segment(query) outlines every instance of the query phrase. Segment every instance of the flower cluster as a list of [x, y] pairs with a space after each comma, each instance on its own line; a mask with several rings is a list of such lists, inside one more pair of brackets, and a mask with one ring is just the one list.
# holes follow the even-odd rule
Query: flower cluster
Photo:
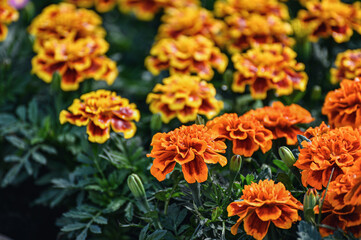
[[361, 98], [360, 94], [361, 88], [361, 81], [356, 79], [355, 81], [347, 80], [341, 81], [341, 88], [329, 92], [326, 96], [324, 104], [322, 108], [322, 114], [327, 115], [329, 123], [332, 127], [350, 126], [355, 127], [361, 127]]
[[176, 75], [171, 76], [171, 77], [163, 79], [163, 84], [157, 84], [154, 88], [152, 93], [148, 94], [147, 101], [150, 105], [150, 109], [152, 113], [160, 113], [163, 122], [167, 123], [171, 120], [176, 117], [183, 123], [196, 120], [197, 114], [204, 115], [209, 119], [217, 115], [223, 107], [223, 102], [215, 99], [216, 91], [212, 84], [202, 80], [198, 76]]
[[273, 102], [272, 106], [268, 106], [254, 110], [249, 111], [246, 115], [253, 115], [258, 121], [262, 123], [264, 127], [272, 132], [274, 139], [282, 138], [286, 138], [287, 144], [289, 145], [293, 145], [297, 143], [297, 135], [302, 133], [297, 124], [311, 123], [314, 120], [311, 115], [307, 110], [296, 104], [293, 104], [289, 106], [285, 106], [280, 102]]
[[201, 35], [193, 36], [188, 37], [188, 36], [181, 35], [176, 39], [168, 38], [162, 39], [155, 43], [150, 52], [151, 56], [148, 56], [145, 61], [145, 65], [152, 74], [157, 75], [162, 71], [160, 70], [169, 69], [170, 74], [184, 74], [188, 75], [193, 73], [206, 80], [210, 80], [214, 74], [212, 67], [217, 69], [220, 73], [224, 72], [228, 62], [228, 60], [225, 54], [221, 53], [220, 49], [216, 47], [212, 41]]
[[298, 214], [298, 210], [302, 210], [302, 204], [296, 199], [295, 199], [282, 183], [275, 184], [273, 180], [262, 180], [258, 183], [253, 183], [244, 187], [243, 194], [240, 198], [241, 201], [232, 202], [227, 208], [228, 216], [233, 216], [238, 215], [239, 217], [236, 224], [231, 229], [232, 234], [236, 236], [239, 225], [244, 221], [244, 229], [248, 235], [252, 236], [257, 240], [263, 239], [267, 234], [271, 221], [277, 228], [287, 229], [291, 228], [293, 223], [294, 223], [302, 219]]
[[97, 90], [97, 91], [84, 94], [79, 99], [75, 99], [72, 104], [68, 109], [70, 111], [62, 110], [59, 118], [62, 125], [67, 122], [79, 126], [87, 126], [87, 133], [91, 142], [103, 143], [110, 138], [110, 127], [116, 132], [120, 132], [124, 134], [124, 138], [129, 138], [133, 137], [136, 131], [136, 126], [133, 121], [139, 121], [140, 115], [139, 111], [136, 108], [136, 104], [130, 104], [128, 100], [117, 96], [115, 92], [111, 92], [106, 90]]
[[239, 117], [234, 113], [230, 114], [225, 114], [212, 120], [207, 123], [207, 127], [211, 129], [219, 135], [218, 139], [224, 140], [227, 139], [232, 141], [233, 145], [232, 150], [234, 154], [237, 154], [242, 156], [249, 157], [253, 155], [253, 153], [259, 149], [264, 153], [270, 150], [272, 146], [272, 141], [273, 137], [272, 132], [264, 127], [254, 116], [246, 115]]
[[237, 71], [234, 75], [232, 86], [232, 91], [244, 93], [246, 85], [250, 85], [251, 95], [257, 99], [262, 99], [266, 98], [268, 90], [274, 89], [277, 96], [292, 94], [291, 93], [295, 90], [305, 91], [308, 79], [308, 77], [304, 71], [304, 64], [296, 62], [296, 53], [291, 48], [283, 46], [280, 44], [267, 44], [248, 50], [247, 52], [233, 55], [232, 60]]
[[319, 1], [309, 1], [305, 4], [306, 10], [300, 10], [298, 14], [298, 19], [300, 20], [304, 30], [308, 33], [310, 41], [316, 41], [320, 38], [326, 38], [332, 36], [335, 41], [339, 43], [348, 41], [352, 35], [354, 30], [361, 34], [361, 15], [360, 2], [356, 2], [353, 4], [348, 4], [338, 0], [321, 0]]
[[244, 49], [262, 44], [280, 43], [287, 46], [293, 45], [294, 40], [288, 37], [288, 35], [292, 34], [292, 28], [290, 24], [285, 21], [289, 18], [287, 6], [276, 1], [272, 0], [258, 0], [254, 1], [238, 0], [229, 0], [227, 1], [217, 1], [215, 5], [215, 12], [217, 16], [224, 18], [228, 28], [226, 36], [226, 43], [228, 51], [232, 53], [240, 52]]
[[223, 21], [214, 18], [212, 12], [200, 7], [192, 7], [188, 8], [172, 8], [167, 10], [165, 14], [162, 18], [163, 24], [159, 28], [159, 32], [157, 36], [158, 39], [167, 38], [171, 38], [175, 39], [181, 35], [190, 36], [202, 35], [207, 38], [211, 40], [221, 46], [224, 45], [224, 37], [225, 25]]
[[[336, 177], [335, 181], [331, 182], [326, 193], [324, 190], [323, 195], [326, 194], [322, 210], [322, 215], [323, 219], [321, 223], [324, 225], [330, 226], [331, 228], [320, 227], [320, 232], [323, 237], [333, 234], [332, 228], [341, 229], [347, 233], [352, 233], [357, 238], [361, 238], [361, 203], [360, 201], [361, 197], [360, 192], [361, 178], [354, 174], [347, 174]], [[315, 212], [319, 214], [319, 207], [315, 206]]]
[[335, 63], [336, 68], [332, 68], [331, 71], [331, 81], [334, 85], [335, 84], [345, 79], [353, 80], [357, 78], [361, 77], [361, 49], [358, 49], [354, 50], [348, 50], [344, 52], [338, 54]]
[[14, 21], [15, 21], [18, 19], [19, 15], [18, 11], [13, 7], [10, 5], [9, 4], [7, 0], [0, 0], [0, 42], [5, 40], [7, 36], [8, 30], [7, 25]]
[[95, 6], [95, 9], [99, 12], [107, 12], [113, 9], [117, 3], [117, 0], [63, 0], [66, 2], [71, 3], [83, 8], [89, 8]]
[[190, 7], [199, 6], [200, 4], [198, 0], [119, 0], [119, 10], [125, 13], [133, 12], [138, 19], [144, 20], [148, 21], [153, 19], [155, 14], [159, 12], [161, 9], [178, 8], [183, 8]]
[[33, 72], [45, 82], [50, 83], [55, 72], [59, 72], [61, 76], [61, 88], [65, 91], [71, 91], [79, 88], [79, 83], [88, 78], [93, 78], [97, 80], [105, 80], [109, 85], [113, 83], [117, 76], [118, 72], [115, 62], [105, 56], [105, 54], [108, 49], [108, 43], [104, 40], [105, 30], [100, 26], [101, 22], [101, 18], [92, 11], [84, 9], [77, 9], [74, 5], [66, 3], [62, 3], [58, 5], [51, 5], [43, 10], [41, 14], [34, 19], [29, 29], [30, 33], [36, 36], [34, 46], [34, 50], [38, 54], [32, 59]]
[[333, 129], [329, 129], [324, 124], [316, 129], [311, 129], [306, 132], [309, 137], [311, 134], [311, 142], [303, 141], [302, 144], [303, 148], [300, 151], [299, 157], [294, 165], [302, 171], [302, 182], [304, 186], [309, 185], [319, 190], [327, 186], [332, 170], [335, 169], [331, 181], [335, 181], [336, 177], [341, 175], [346, 174], [350, 171], [354, 171], [355, 166], [360, 166], [361, 162], [361, 130], [348, 127], [344, 127]]
[[151, 173], [159, 181], [163, 181], [168, 173], [172, 172], [176, 164], [177, 163], [181, 165], [183, 174], [185, 179], [188, 183], [203, 182], [207, 180], [208, 174], [208, 168], [206, 164], [214, 164], [218, 163], [224, 166], [227, 164], [227, 158], [219, 154], [225, 152], [226, 146], [223, 141], [216, 140], [217, 135], [216, 135], [206, 127], [203, 125], [192, 125], [190, 126], [183, 126], [167, 133], [158, 133], [153, 136], [151, 146], [153, 146], [152, 152], [146, 156], [154, 158], [153, 164], [151, 168]]

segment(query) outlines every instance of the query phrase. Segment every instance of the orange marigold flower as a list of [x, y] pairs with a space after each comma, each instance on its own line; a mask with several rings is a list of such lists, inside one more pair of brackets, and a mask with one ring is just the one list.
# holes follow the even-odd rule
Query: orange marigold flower
[[208, 172], [207, 164], [214, 164], [218, 163], [224, 166], [227, 164], [227, 158], [219, 154], [225, 152], [226, 147], [225, 143], [216, 139], [217, 135], [213, 132], [203, 125], [194, 125], [188, 126], [183, 126], [167, 133], [158, 133], [153, 136], [151, 146], [153, 146], [152, 152], [146, 156], [154, 158], [153, 164], [151, 168], [151, 173], [159, 181], [163, 181], [168, 173], [172, 172], [176, 164], [179, 163], [182, 167], [182, 171], [185, 179], [188, 183], [203, 182], [207, 180]]
[[18, 20], [19, 14], [17, 10], [13, 7], [10, 5], [9, 5], [7, 0], [0, 0], [0, 42], [5, 40], [7, 35], [8, 31], [7, 25], [14, 21]]
[[304, 141], [302, 144], [303, 148], [300, 151], [299, 157], [294, 165], [302, 171], [302, 182], [305, 187], [309, 185], [319, 190], [327, 186], [332, 170], [335, 169], [331, 181], [335, 180], [337, 176], [345, 174], [355, 165], [360, 164], [361, 158], [361, 129], [354, 129], [350, 127], [342, 127], [340, 128], [336, 128], [315, 136], [311, 138], [311, 142]]
[[302, 204], [296, 199], [295, 199], [282, 183], [275, 184], [273, 180], [262, 180], [258, 183], [252, 183], [251, 185], [245, 186], [242, 192], [243, 194], [239, 201], [232, 202], [227, 208], [228, 213], [228, 217], [237, 215], [240, 217], [235, 225], [231, 229], [232, 234], [236, 236], [239, 225], [244, 221], [244, 229], [248, 235], [250, 235], [259, 240], [263, 239], [266, 235], [271, 222], [278, 228], [287, 229], [291, 228], [293, 223], [302, 220], [298, 214], [298, 210], [303, 210]]
[[295, 90], [305, 91], [308, 79], [308, 77], [304, 71], [304, 64], [296, 62], [296, 53], [291, 48], [282, 46], [281, 44], [268, 44], [266, 45], [261, 45], [257, 48], [251, 49], [244, 53], [233, 55], [232, 60], [237, 71], [234, 74], [234, 78], [232, 86], [232, 91], [244, 93], [246, 85], [250, 85], [251, 95], [257, 99], [262, 99], [266, 98], [268, 90], [274, 89], [277, 96], [292, 94], [291, 93]]
[[309, 33], [309, 37], [310, 41], [316, 41], [320, 38], [326, 38], [332, 36], [335, 41], [339, 43], [348, 41], [352, 35], [354, 30], [361, 34], [361, 17], [360, 2], [356, 2], [353, 4], [344, 3], [339, 0], [322, 0], [320, 1], [309, 1], [305, 4], [306, 10], [300, 10], [298, 14], [298, 18], [303, 26]]
[[285, 137], [288, 145], [293, 145], [297, 143], [297, 135], [303, 133], [296, 124], [300, 124], [309, 123], [314, 120], [311, 115], [307, 110], [296, 104], [292, 104], [289, 106], [284, 106], [281, 102], [277, 101], [278, 102], [273, 102], [272, 107], [268, 106], [254, 110], [252, 110], [244, 115], [252, 115], [268, 130], [272, 131], [273, 137], [275, 139], [281, 138]]
[[324, 134], [329, 132], [330, 130], [330, 129], [323, 121], [320, 125], [320, 126], [313, 128], [311, 127], [306, 130], [304, 134], [305, 137], [309, 139], [313, 138], [314, 137], [318, 137]]
[[150, 105], [150, 109], [152, 113], [160, 113], [163, 122], [167, 123], [174, 118], [178, 118], [183, 123], [196, 120], [197, 114], [204, 115], [209, 119], [217, 115], [223, 107], [223, 102], [215, 99], [216, 91], [213, 85], [202, 80], [198, 76], [178, 75], [172, 75], [172, 76], [163, 80], [163, 84], [158, 84], [153, 88], [153, 93], [148, 94], [147, 101]]
[[202, 35], [212, 40], [221, 46], [224, 44], [224, 38], [223, 33], [226, 27], [224, 22], [220, 20], [215, 19], [212, 13], [206, 9], [199, 7], [195, 7], [191, 8], [172, 8], [167, 10], [165, 14], [162, 18], [163, 24], [159, 28], [157, 39], [168, 38], [176, 38], [182, 35], [191, 36]]
[[217, 69], [218, 72], [223, 73], [228, 63], [228, 59], [225, 54], [221, 53], [220, 49], [216, 47], [212, 41], [203, 36], [199, 35], [190, 37], [182, 35], [176, 39], [168, 38], [162, 39], [155, 43], [150, 52], [151, 56], [148, 56], [145, 61], [145, 64], [149, 71], [154, 75], [158, 75], [160, 71], [169, 68], [170, 74], [189, 74], [194, 73], [203, 79], [210, 80], [214, 74], [212, 67]]
[[[324, 203], [323, 202], [322, 215], [323, 219], [321, 223], [329, 226], [335, 228], [339, 228], [348, 233], [351, 233], [357, 238], [361, 237], [361, 205], [359, 200], [353, 201], [349, 201], [348, 197], [350, 193], [358, 183], [358, 189], [359, 187], [359, 179], [357, 179], [355, 174], [346, 174], [344, 175], [338, 176], [335, 180], [331, 182], [328, 188]], [[333, 229], [320, 227], [320, 234], [325, 237], [333, 233]], [[315, 208], [315, 213], [319, 213], [319, 208], [317, 205]], [[324, 190], [323, 195], [326, 194]], [[358, 196], [360, 198], [360, 192]]]
[[344, 198], [344, 201], [347, 203], [357, 205], [361, 205], [361, 171], [358, 171], [357, 173], [358, 177], [356, 177], [356, 178], [353, 183], [354, 183], [351, 189], [346, 194]]
[[324, 104], [322, 108], [322, 114], [327, 115], [329, 124], [333, 127], [349, 126], [356, 127], [361, 127], [361, 98], [360, 94], [361, 88], [361, 84], [360, 80], [356, 79], [355, 81], [347, 80], [342, 81], [340, 88], [329, 92], [326, 96]]
[[95, 6], [95, 9], [99, 12], [107, 12], [113, 9], [117, 3], [117, 0], [65, 0], [63, 1], [68, 2], [74, 4], [79, 7], [88, 8]]
[[57, 5], [54, 4], [47, 7], [33, 20], [29, 28], [29, 32], [36, 37], [34, 45], [34, 51], [38, 52], [44, 45], [45, 41], [55, 38], [60, 40], [65, 38], [75, 40], [88, 37], [103, 38], [105, 35], [105, 30], [100, 26], [102, 22], [101, 17], [91, 10], [83, 9], [77, 9], [74, 5], [66, 3], [61, 3]]
[[148, 21], [153, 19], [155, 14], [159, 12], [161, 9], [174, 8], [195, 7], [200, 5], [199, 0], [119, 0], [119, 10], [125, 13], [133, 12], [138, 19]]
[[116, 95], [116, 93], [101, 89], [94, 92], [83, 94], [80, 99], [75, 99], [72, 104], [68, 109], [70, 111], [62, 110], [59, 118], [62, 125], [67, 122], [79, 126], [87, 126], [88, 140], [92, 142], [103, 143], [110, 138], [110, 127], [116, 132], [120, 132], [124, 134], [124, 138], [129, 138], [133, 137], [136, 131], [136, 126], [133, 121], [139, 121], [140, 117], [140, 113], [136, 108], [135, 104], [131, 103], [126, 99]]
[[332, 68], [331, 71], [331, 82], [334, 84], [338, 83], [345, 79], [352, 80], [361, 77], [361, 49], [357, 49], [355, 50], [348, 50], [344, 52], [338, 54], [335, 62], [336, 68]]
[[109, 86], [112, 84], [117, 76], [118, 72], [116, 67], [116, 63], [105, 56], [104, 55], [108, 48], [108, 43], [104, 40], [100, 38], [83, 38], [74, 42], [68, 39], [60, 40], [52, 39], [44, 43], [44, 47], [40, 49], [37, 55], [32, 60], [33, 72], [40, 78], [47, 83], [51, 83], [53, 74], [58, 71], [61, 76], [61, 89], [65, 91], [72, 91], [79, 88], [79, 83], [88, 78], [93, 78], [96, 80], [105, 80]]
[[248, 157], [252, 156], [254, 152], [261, 148], [262, 152], [264, 153], [270, 150], [272, 146], [272, 142], [273, 136], [271, 131], [267, 129], [253, 116], [248, 116], [246, 115], [239, 117], [235, 113], [229, 114], [228, 113], [207, 122], [207, 127], [211, 129], [219, 135], [218, 139], [224, 140], [227, 139], [232, 141], [233, 144], [232, 153]]

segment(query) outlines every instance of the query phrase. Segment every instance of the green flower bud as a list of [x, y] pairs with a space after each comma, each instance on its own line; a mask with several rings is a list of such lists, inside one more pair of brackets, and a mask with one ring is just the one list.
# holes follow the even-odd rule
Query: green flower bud
[[296, 160], [291, 150], [288, 148], [284, 146], [279, 148], [279, 154], [282, 160], [287, 166], [288, 168], [292, 168], [294, 163], [296, 162]]
[[197, 115], [197, 117], [195, 121], [196, 124], [199, 125], [205, 125], [205, 120], [199, 115]]
[[135, 198], [146, 198], [146, 196], [143, 184], [141, 180], [138, 175], [134, 174], [132, 174], [128, 176], [127, 183], [130, 190], [131, 191]]
[[154, 114], [151, 119], [150, 126], [153, 131], [158, 131], [160, 130], [162, 126], [162, 122], [160, 114]]
[[317, 85], [313, 87], [311, 94], [311, 100], [317, 100], [321, 99], [322, 95], [322, 90], [320, 86]]
[[304, 216], [306, 221], [313, 222], [315, 221], [315, 217], [314, 208], [316, 206], [319, 199], [319, 195], [315, 188], [311, 188], [310, 189], [309, 188], [304, 196], [303, 204], [304, 210]]
[[230, 171], [235, 172], [236, 172], [240, 171], [242, 163], [242, 157], [239, 155], [234, 155], [231, 159], [229, 166], [230, 170]]

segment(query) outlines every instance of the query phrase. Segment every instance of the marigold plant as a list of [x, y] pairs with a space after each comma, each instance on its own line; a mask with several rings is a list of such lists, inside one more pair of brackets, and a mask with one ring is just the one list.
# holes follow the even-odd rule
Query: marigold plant
[[145, 61], [145, 64], [149, 71], [154, 75], [158, 75], [162, 70], [169, 69], [170, 74], [191, 74], [193, 73], [206, 80], [210, 80], [214, 74], [212, 67], [218, 70], [218, 72], [223, 73], [228, 63], [228, 59], [225, 54], [221, 53], [220, 49], [216, 47], [212, 41], [203, 36], [199, 35], [190, 37], [183, 35], [176, 39], [168, 38], [162, 39], [155, 43], [150, 52], [151, 56], [148, 56]]
[[331, 82], [334, 84], [338, 83], [345, 79], [353, 80], [360, 77], [361, 75], [361, 49], [357, 49], [355, 50], [347, 50], [344, 52], [338, 54], [335, 63], [336, 68], [333, 68], [330, 70], [331, 74]]
[[159, 181], [163, 181], [168, 173], [172, 172], [176, 164], [177, 163], [181, 165], [183, 174], [185, 179], [188, 183], [203, 182], [207, 180], [208, 176], [208, 169], [206, 164], [214, 164], [218, 163], [222, 166], [227, 165], [227, 158], [219, 154], [225, 152], [226, 146], [224, 142], [215, 139], [218, 137], [204, 125], [194, 125], [188, 126], [183, 126], [167, 133], [158, 133], [153, 136], [151, 146], [153, 146], [152, 152], [146, 156], [154, 158], [153, 164], [151, 168], [151, 173]]
[[116, 132], [124, 133], [124, 138], [129, 138], [133, 137], [136, 131], [136, 124], [132, 121], [139, 121], [140, 117], [140, 113], [136, 108], [136, 104], [129, 103], [128, 99], [122, 98], [114, 92], [101, 89], [96, 91], [84, 94], [79, 99], [75, 99], [70, 107], [66, 110], [62, 110], [59, 117], [61, 125], [67, 122], [79, 126], [87, 126], [87, 132], [89, 141], [99, 143], [103, 143], [109, 139], [110, 135], [110, 127]]
[[258, 121], [262, 123], [264, 127], [272, 132], [274, 139], [282, 138], [286, 138], [287, 144], [290, 145], [295, 145], [297, 142], [297, 135], [303, 133], [296, 124], [310, 123], [314, 120], [311, 115], [307, 110], [296, 104], [292, 104], [289, 106], [284, 106], [281, 102], [277, 101], [272, 104], [272, 106], [268, 106], [254, 110], [249, 111], [246, 115], [253, 115]]
[[227, 139], [232, 141], [233, 145], [232, 150], [234, 154], [237, 154], [242, 156], [249, 157], [253, 155], [253, 153], [259, 149], [264, 153], [270, 150], [272, 146], [272, 142], [273, 136], [271, 131], [267, 129], [253, 116], [245, 116], [238, 117], [236, 113], [227, 114], [227, 113], [208, 122], [207, 121], [207, 126], [219, 135], [218, 139], [224, 140]]
[[212, 84], [202, 80], [198, 76], [174, 75], [163, 80], [163, 84], [157, 84], [154, 88], [152, 93], [148, 94], [147, 99], [147, 103], [150, 104], [150, 109], [153, 114], [160, 113], [163, 122], [167, 123], [174, 118], [178, 118], [183, 123], [196, 120], [197, 114], [204, 115], [209, 119], [217, 115], [223, 107], [223, 102], [215, 99], [216, 91]]
[[95, 6], [95, 9], [99, 12], [107, 12], [111, 10], [116, 6], [117, 2], [117, 0], [65, 0], [63, 1], [68, 2], [76, 5], [79, 7], [89, 8]]
[[72, 91], [79, 88], [79, 83], [88, 78], [93, 78], [96, 80], [102, 80], [106, 81], [108, 85], [112, 84], [118, 75], [118, 71], [116, 67], [116, 63], [104, 55], [108, 48], [108, 43], [104, 40], [100, 38], [95, 39], [91, 38], [83, 38], [74, 42], [68, 39], [59, 41], [55, 39], [50, 40], [45, 43], [43, 48], [41, 48], [36, 56], [32, 60], [32, 72], [48, 84], [52, 81], [52, 77], [55, 72], [59, 73], [61, 77], [61, 89], [65, 91]]
[[232, 86], [232, 91], [242, 93], [245, 91], [246, 85], [250, 85], [250, 91], [253, 98], [260, 99], [266, 99], [268, 90], [275, 90], [276, 96], [289, 95], [295, 90], [305, 91], [308, 79], [307, 75], [304, 71], [305, 65], [296, 61], [296, 53], [291, 48], [283, 46], [280, 44], [274, 44], [270, 45], [266, 44], [249, 50], [247, 52], [233, 55], [232, 60], [237, 71], [234, 74]]
[[356, 2], [353, 4], [348, 4], [338, 0], [322, 0], [320, 1], [309, 1], [305, 3], [306, 10], [299, 10], [298, 16], [304, 29], [308, 32], [310, 41], [316, 41], [320, 38], [326, 38], [331, 36], [335, 41], [339, 43], [348, 41], [352, 35], [354, 30], [361, 34], [361, 15], [360, 2]]
[[13, 7], [10, 5], [9, 5], [7, 0], [0, 0], [0, 42], [5, 40], [7, 36], [8, 30], [7, 25], [19, 19], [19, 14], [17, 10]]
[[354, 165], [360, 164], [361, 158], [361, 129], [354, 129], [350, 127], [340, 127], [342, 128], [331, 129], [315, 136], [311, 137], [311, 142], [303, 141], [302, 144], [303, 148], [300, 151], [298, 159], [294, 165], [302, 171], [302, 182], [305, 187], [309, 185], [319, 190], [326, 187], [331, 175], [332, 170], [334, 170], [331, 181], [335, 181], [336, 177], [347, 173]]
[[360, 80], [356, 79], [355, 81], [347, 80], [342, 81], [340, 88], [330, 92], [326, 95], [324, 104], [322, 108], [322, 114], [327, 115], [328, 119], [328, 123], [333, 127], [349, 126], [356, 127], [361, 127], [361, 98], [360, 94], [361, 88], [361, 84]]
[[294, 223], [302, 219], [298, 214], [298, 210], [302, 210], [302, 204], [296, 199], [295, 199], [282, 183], [275, 184], [273, 180], [262, 180], [258, 183], [253, 183], [250, 185], [245, 186], [239, 201], [233, 202], [227, 207], [228, 217], [238, 215], [239, 217], [236, 224], [231, 229], [232, 234], [236, 236], [238, 228], [243, 221], [244, 223], [244, 229], [248, 235], [250, 235], [259, 240], [263, 239], [267, 234], [271, 221], [277, 228], [287, 229], [291, 228], [293, 223]]

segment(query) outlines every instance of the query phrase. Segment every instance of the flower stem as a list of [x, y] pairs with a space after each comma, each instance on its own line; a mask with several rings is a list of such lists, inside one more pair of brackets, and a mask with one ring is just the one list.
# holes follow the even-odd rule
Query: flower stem
[[168, 208], [170, 200], [171, 199], [173, 194], [175, 191], [181, 179], [181, 177], [178, 177], [170, 193], [170, 194], [169, 198], [167, 198], [165, 203], [164, 210], [164, 215], [167, 215], [168, 211]]
[[189, 187], [190, 187], [193, 199], [194, 202], [197, 207], [199, 207], [203, 204], [201, 204], [200, 195], [200, 184], [197, 182], [193, 183], [189, 183]]

